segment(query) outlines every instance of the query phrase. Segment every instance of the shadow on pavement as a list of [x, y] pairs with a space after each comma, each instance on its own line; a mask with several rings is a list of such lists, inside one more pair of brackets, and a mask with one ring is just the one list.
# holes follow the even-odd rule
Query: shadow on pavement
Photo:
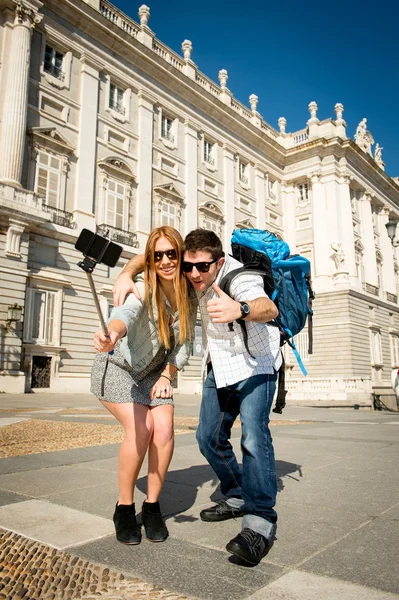
[[[218, 479], [209, 465], [196, 465], [179, 470], [173, 470], [168, 472], [161, 495], [160, 501], [162, 507], [162, 511], [165, 516], [174, 516], [175, 520], [181, 522], [198, 520], [194, 516], [179, 514], [184, 513], [196, 504], [198, 493], [201, 488], [206, 484], [210, 491], [209, 501], [216, 502], [223, 497], [220, 492], [219, 487], [212, 491], [212, 490], [218, 483]], [[278, 493], [284, 489], [284, 478], [289, 477], [299, 483], [302, 476], [302, 469], [300, 464], [276, 460], [277, 485]], [[142, 493], [146, 494], [147, 488], [147, 477], [142, 477], [137, 482], [137, 487]]]

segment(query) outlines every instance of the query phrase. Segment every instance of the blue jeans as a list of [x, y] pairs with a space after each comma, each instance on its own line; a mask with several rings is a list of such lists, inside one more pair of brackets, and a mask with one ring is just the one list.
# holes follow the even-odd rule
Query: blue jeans
[[[200, 415], [200, 421], [196, 436], [201, 453], [206, 457], [219, 479], [222, 493], [228, 498], [242, 498], [244, 511], [243, 528], [248, 527], [270, 538], [274, 536], [277, 514], [274, 508], [276, 501], [277, 487], [274, 452], [269, 426], [269, 416], [276, 385], [276, 375], [257, 375], [232, 385], [217, 389], [212, 369], [210, 371], [204, 384]], [[230, 441], [231, 429], [239, 414], [242, 425], [241, 447], [242, 453], [242, 471], [239, 466]]]

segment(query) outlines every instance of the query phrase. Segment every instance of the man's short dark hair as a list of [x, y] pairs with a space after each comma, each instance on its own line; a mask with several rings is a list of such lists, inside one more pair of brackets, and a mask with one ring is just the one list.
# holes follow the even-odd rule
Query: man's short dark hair
[[190, 232], [185, 238], [183, 245], [183, 254], [187, 251], [193, 253], [201, 251], [210, 253], [213, 260], [221, 258], [224, 254], [221, 240], [213, 231], [201, 228], [199, 228]]

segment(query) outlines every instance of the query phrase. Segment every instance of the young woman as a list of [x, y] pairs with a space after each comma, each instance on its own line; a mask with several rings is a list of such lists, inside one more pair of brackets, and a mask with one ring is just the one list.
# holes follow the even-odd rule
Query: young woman
[[113, 517], [118, 541], [128, 544], [138, 544], [141, 540], [141, 528], [136, 519], [134, 499], [134, 488], [145, 455], [148, 449], [148, 482], [147, 497], [142, 506], [142, 519], [147, 539], [158, 543], [167, 539], [168, 531], [161, 514], [158, 498], [172, 457], [174, 445], [173, 420], [173, 393], [172, 382], [176, 372], [184, 366], [190, 356], [197, 309], [195, 295], [180, 270], [182, 238], [176, 230], [167, 225], [153, 229], [146, 244], [144, 277], [145, 289], [145, 302], [140, 301], [132, 293], [122, 306], [113, 309], [108, 325], [108, 337], [100, 330], [94, 335], [94, 344], [99, 353], [93, 363], [91, 390], [124, 427], [126, 436], [121, 445], [118, 464], [119, 498]]

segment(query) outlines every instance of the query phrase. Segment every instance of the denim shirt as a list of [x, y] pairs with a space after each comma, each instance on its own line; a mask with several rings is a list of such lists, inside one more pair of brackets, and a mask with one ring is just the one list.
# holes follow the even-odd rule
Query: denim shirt
[[[130, 294], [123, 305], [113, 308], [108, 323], [116, 318], [126, 325], [127, 333], [120, 343], [120, 350], [127, 361], [135, 371], [140, 372], [149, 365], [162, 346], [158, 333], [158, 321], [156, 307], [152, 305], [154, 316], [150, 316], [145, 300], [138, 300], [134, 294]], [[167, 355], [167, 362], [175, 366], [179, 370], [187, 363], [192, 352], [193, 338], [197, 312], [197, 302], [194, 294], [190, 294], [190, 318], [189, 339], [183, 344], [179, 344], [179, 316], [177, 310], [174, 316], [173, 325], [169, 326], [173, 329], [171, 341], [175, 343], [169, 350], [165, 349], [165, 358]], [[165, 296], [167, 316], [169, 321], [171, 313], [171, 307]]]

